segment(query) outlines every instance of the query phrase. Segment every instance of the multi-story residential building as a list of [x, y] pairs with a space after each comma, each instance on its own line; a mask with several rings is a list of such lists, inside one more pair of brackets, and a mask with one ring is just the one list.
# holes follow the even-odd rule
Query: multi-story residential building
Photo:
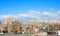
[[13, 29], [17, 30], [13, 27], [13, 26], [17, 25], [16, 26], [18, 30], [16, 31], [18, 32], [22, 30], [20, 30], [22, 27], [22, 23], [17, 20], [16, 20], [12, 18], [6, 18], [5, 21], [2, 21], [4, 22], [0, 24], [0, 30], [2, 31], [6, 31], [10, 32], [15, 31]]

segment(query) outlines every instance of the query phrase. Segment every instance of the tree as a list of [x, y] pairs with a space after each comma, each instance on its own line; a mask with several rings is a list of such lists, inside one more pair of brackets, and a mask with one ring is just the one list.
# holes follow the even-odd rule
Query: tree
[[20, 33], [22, 30], [22, 23], [16, 20], [13, 24], [12, 28], [13, 30], [13, 32], [18, 33]]
[[46, 28], [51, 31], [52, 31], [52, 26], [50, 25]]

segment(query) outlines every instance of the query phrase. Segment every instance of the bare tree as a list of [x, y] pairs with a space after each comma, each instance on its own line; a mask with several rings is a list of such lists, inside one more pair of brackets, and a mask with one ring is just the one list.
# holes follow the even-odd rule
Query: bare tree
[[22, 23], [16, 20], [13, 24], [12, 28], [13, 32], [18, 33], [20, 33], [22, 30]]

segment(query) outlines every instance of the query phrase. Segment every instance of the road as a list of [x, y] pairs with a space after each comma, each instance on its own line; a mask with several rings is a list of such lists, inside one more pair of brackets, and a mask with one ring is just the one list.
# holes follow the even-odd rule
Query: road
[[[9, 33], [9, 34], [0, 35], [1, 36], [26, 36], [28, 35], [24, 35], [20, 34], [22, 35], [18, 34], [20, 35], [12, 34]], [[34, 34], [28, 36], [59, 36], [57, 34], [45, 35], [37, 35], [39, 34], [33, 35]]]

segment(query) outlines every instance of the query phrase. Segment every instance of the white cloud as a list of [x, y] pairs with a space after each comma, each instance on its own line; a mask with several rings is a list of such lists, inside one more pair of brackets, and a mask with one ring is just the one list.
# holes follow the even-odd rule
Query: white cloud
[[45, 15], [51, 15], [49, 13], [45, 12], [42, 13]]
[[1, 15], [2, 18], [14, 18], [18, 16], [16, 15], [9, 14], [5, 15]]
[[21, 17], [19, 18], [24, 17], [28, 17], [30, 15], [24, 14], [18, 14], [18, 17]]
[[12, 18], [21, 19], [25, 21], [26, 21], [26, 18], [29, 18], [30, 20], [37, 21], [42, 21], [55, 20], [60, 20], [60, 10], [59, 10], [56, 12], [50, 12], [44, 11], [40, 12], [40, 11], [29, 10], [29, 12], [27, 13], [18, 14], [14, 15], [10, 14], [6, 15], [1, 15], [0, 18], [8, 18], [6, 17]]

